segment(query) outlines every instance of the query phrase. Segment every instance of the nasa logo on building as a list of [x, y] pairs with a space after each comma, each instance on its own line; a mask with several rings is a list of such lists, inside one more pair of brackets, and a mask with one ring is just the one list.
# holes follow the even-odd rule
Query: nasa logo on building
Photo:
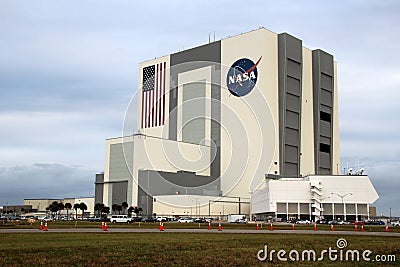
[[244, 96], [248, 94], [254, 87], [257, 81], [258, 73], [257, 66], [260, 62], [262, 57], [261, 56], [255, 64], [252, 60], [246, 58], [242, 58], [236, 61], [230, 68], [228, 72], [227, 77], [226, 83], [229, 91], [234, 95], [238, 97]]

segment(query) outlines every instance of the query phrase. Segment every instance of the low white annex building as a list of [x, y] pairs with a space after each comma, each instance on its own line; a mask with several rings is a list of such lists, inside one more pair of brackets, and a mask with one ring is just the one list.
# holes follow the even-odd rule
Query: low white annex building
[[251, 199], [251, 214], [258, 219], [263, 219], [269, 216], [288, 220], [293, 219], [303, 219], [316, 220], [324, 218], [329, 219], [360, 220], [363, 218], [369, 218], [369, 205], [377, 200], [379, 196], [375, 190], [368, 176], [364, 175], [348, 175], [322, 176], [314, 175], [301, 178], [282, 178], [278, 180], [270, 179], [266, 180], [265, 187], [261, 190], [254, 192]]

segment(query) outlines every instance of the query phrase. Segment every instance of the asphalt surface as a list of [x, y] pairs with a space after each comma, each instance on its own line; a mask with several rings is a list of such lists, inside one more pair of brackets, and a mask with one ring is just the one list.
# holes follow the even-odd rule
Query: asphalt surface
[[66, 229], [49, 229], [47, 232], [36, 229], [0, 229], [0, 234], [13, 233], [41, 233], [45, 234], [54, 233], [102, 233], [106, 234], [111, 233], [159, 233], [199, 233], [230, 234], [298, 234], [321, 235], [341, 235], [364, 236], [377, 236], [400, 237], [400, 233], [390, 232], [377, 232], [333, 231], [291, 230], [260, 230], [238, 229], [223, 229], [221, 232], [214, 228], [213, 230], [204, 229], [165, 229], [163, 232], [158, 229], [150, 229], [128, 228], [108, 228], [108, 231], [103, 231], [99, 228], [68, 228]]

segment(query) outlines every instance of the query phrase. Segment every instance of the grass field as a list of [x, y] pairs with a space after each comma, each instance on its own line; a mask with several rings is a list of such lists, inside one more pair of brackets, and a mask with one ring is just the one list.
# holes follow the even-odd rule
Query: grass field
[[[101, 228], [101, 223], [97, 222], [77, 221], [56, 221], [48, 223], [50, 229], [55, 228]], [[200, 228], [207, 229], [208, 224], [204, 223], [200, 224], [196, 223], [186, 223], [166, 222], [164, 224], [167, 229], [179, 229], [183, 228], [188, 229], [196, 229]], [[113, 228], [158, 228], [159, 223], [140, 223], [135, 222], [130, 224], [123, 223], [117, 224], [108, 223], [108, 227]], [[39, 223], [37, 222], [33, 224], [21, 223], [17, 225], [9, 223], [4, 225], [0, 222], [0, 229], [8, 229], [12, 228], [21, 229], [39, 229]], [[255, 224], [251, 223], [247, 224], [237, 224], [223, 223], [223, 229], [255, 229]], [[376, 226], [367, 225], [363, 228], [367, 232], [385, 232], [385, 226]], [[334, 227], [336, 231], [355, 231], [354, 225], [335, 225]], [[279, 230], [290, 230], [292, 226], [291, 224], [283, 223], [274, 224], [274, 229]], [[313, 225], [295, 225], [295, 230], [313, 230]], [[331, 225], [317, 225], [317, 230], [331, 230]], [[390, 232], [400, 232], [400, 227], [390, 227]], [[264, 229], [269, 229], [269, 224], [259, 224]], [[218, 223], [213, 222], [212, 226], [216, 229]], [[362, 230], [360, 226], [358, 230]]]
[[[294, 248], [300, 251], [312, 249], [316, 251], [318, 256], [321, 251], [330, 247], [337, 249], [336, 243], [338, 236], [326, 235], [322, 236], [286, 234], [230, 234], [170, 233], [112, 233], [108, 232], [92, 233], [50, 233], [44, 234], [40, 232], [31, 234], [9, 233], [0, 235], [0, 266], [242, 266], [271, 265], [271, 262], [260, 262], [257, 258], [257, 252], [268, 245], [269, 250], [273, 249], [278, 250], [283, 249], [288, 252]], [[347, 249], [356, 249], [360, 251], [368, 249], [372, 251], [372, 255], [383, 254], [395, 254], [397, 262], [388, 265], [399, 265], [400, 259], [400, 237], [340, 236], [346, 239], [348, 244]], [[344, 266], [349, 264], [354, 266], [357, 262], [331, 262], [326, 255], [323, 266]], [[321, 266], [321, 262], [295, 262], [288, 262], [294, 265], [313, 266]], [[361, 261], [362, 266], [380, 266], [375, 262], [369, 263]], [[275, 258], [272, 265], [283, 266], [289, 264], [280, 262]]]

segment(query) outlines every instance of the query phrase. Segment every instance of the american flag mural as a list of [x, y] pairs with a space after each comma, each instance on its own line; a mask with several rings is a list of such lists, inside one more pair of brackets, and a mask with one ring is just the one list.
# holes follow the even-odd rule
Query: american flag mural
[[143, 68], [143, 72], [142, 77], [143, 77], [142, 88], [142, 109], [141, 128], [149, 128], [164, 125], [165, 113], [165, 93], [166, 71], [166, 62], [160, 63]]

